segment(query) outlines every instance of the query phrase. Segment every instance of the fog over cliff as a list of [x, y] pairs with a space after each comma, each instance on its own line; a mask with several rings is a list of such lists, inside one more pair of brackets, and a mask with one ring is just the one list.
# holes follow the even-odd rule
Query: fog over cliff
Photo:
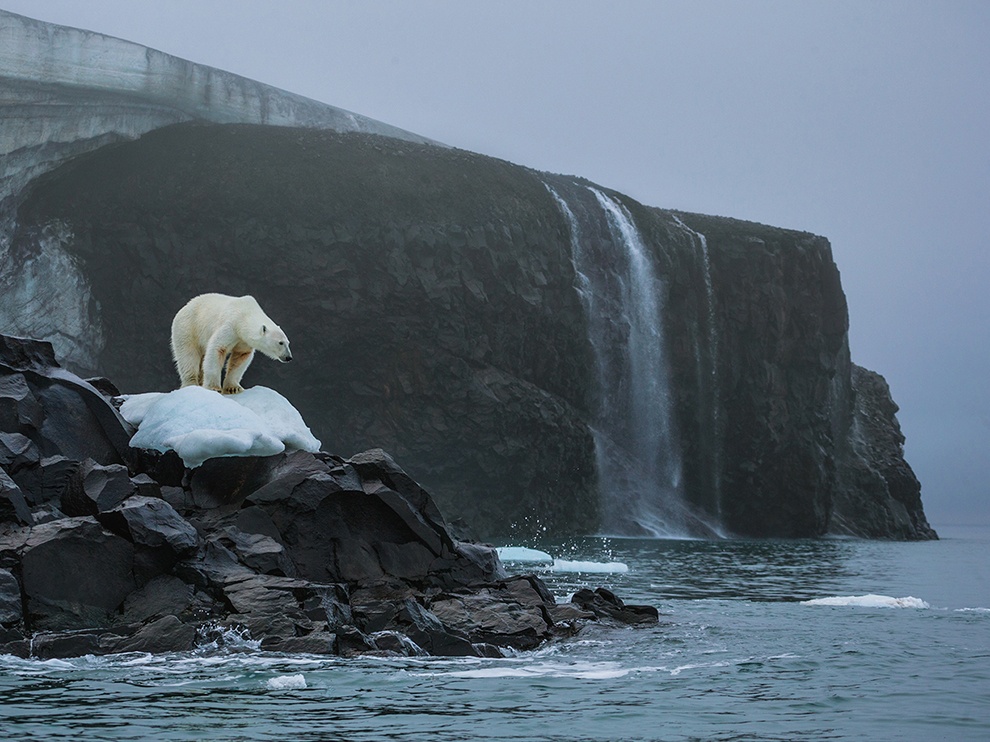
[[576, 172], [628, 193], [644, 203], [729, 215], [816, 232], [830, 238], [850, 304], [852, 357], [885, 374], [900, 405], [909, 455], [925, 483], [926, 501], [935, 516], [985, 518], [986, 472], [981, 451], [990, 423], [990, 406], [981, 376], [987, 365], [987, 261], [980, 256], [986, 233], [979, 216], [988, 201], [987, 146], [981, 123], [987, 119], [987, 57], [980, 41], [988, 29], [987, 9], [979, 3], [947, 6], [832, 4], [826, 8], [731, 4], [628, 3], [603, 13], [581, 3], [506, 4], [484, 9], [437, 4], [407, 8], [400, 3], [363, 6], [296, 3], [290, 11], [222, 3], [143, 6], [43, 2], [4, 2], [5, 9], [114, 34], [366, 114], [441, 141], [555, 172]]

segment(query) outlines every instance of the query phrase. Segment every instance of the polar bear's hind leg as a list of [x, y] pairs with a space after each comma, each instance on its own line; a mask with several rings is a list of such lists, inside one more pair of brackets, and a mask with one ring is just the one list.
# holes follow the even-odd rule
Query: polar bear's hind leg
[[180, 387], [200, 385], [202, 380], [202, 352], [198, 349], [194, 349], [184, 352], [177, 340], [173, 339], [172, 354], [180, 380]]

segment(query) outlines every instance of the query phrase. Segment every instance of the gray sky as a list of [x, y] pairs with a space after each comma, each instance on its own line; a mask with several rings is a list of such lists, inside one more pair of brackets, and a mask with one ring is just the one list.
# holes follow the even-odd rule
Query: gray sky
[[581, 175], [652, 205], [742, 218], [822, 234], [831, 240], [851, 310], [850, 339], [854, 361], [886, 375], [898, 404], [910, 462], [922, 480], [924, 505], [933, 525], [990, 521], [990, 290], [990, 42], [990, 2], [835, 1], [493, 0], [400, 1], [261, 0], [0, 0], [0, 7], [35, 18], [106, 33], [268, 83], [450, 144], [548, 171]]

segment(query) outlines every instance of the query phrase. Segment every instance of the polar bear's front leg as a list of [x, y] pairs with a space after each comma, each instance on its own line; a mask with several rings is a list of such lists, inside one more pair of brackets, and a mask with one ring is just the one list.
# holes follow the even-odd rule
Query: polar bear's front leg
[[246, 352], [236, 352], [231, 353], [227, 365], [227, 369], [224, 379], [222, 391], [225, 394], [237, 394], [245, 391], [239, 382], [253, 359], [254, 354], [254, 350], [250, 350]]
[[225, 342], [221, 333], [216, 333], [210, 340], [205, 351], [202, 366], [202, 386], [218, 392], [222, 392], [221, 379], [222, 371], [230, 351], [230, 345]]

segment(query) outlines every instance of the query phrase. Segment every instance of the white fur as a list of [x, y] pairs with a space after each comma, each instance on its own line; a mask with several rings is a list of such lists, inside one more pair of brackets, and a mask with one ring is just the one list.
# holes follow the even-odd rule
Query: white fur
[[[257, 350], [271, 358], [284, 362], [292, 360], [288, 339], [283, 331], [264, 312], [253, 296], [233, 297], [216, 293], [207, 293], [193, 298], [178, 312], [172, 322], [171, 335], [172, 354], [183, 387], [197, 385], [227, 394], [235, 394], [243, 391], [240, 381]], [[226, 372], [221, 383], [221, 375], [226, 367]]]

